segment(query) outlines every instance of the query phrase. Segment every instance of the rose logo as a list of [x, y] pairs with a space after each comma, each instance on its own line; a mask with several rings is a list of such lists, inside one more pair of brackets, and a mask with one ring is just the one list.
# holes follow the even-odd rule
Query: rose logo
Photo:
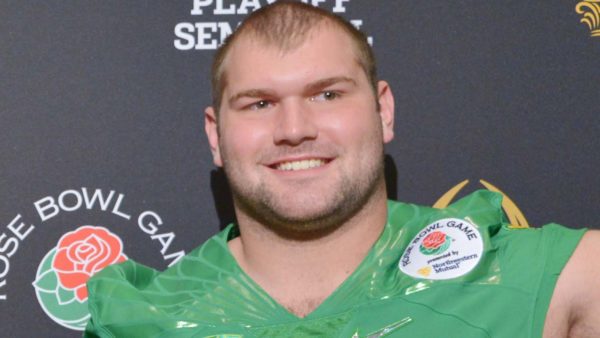
[[435, 231], [428, 235], [424, 238], [422, 243], [419, 248], [420, 252], [426, 255], [434, 255], [442, 253], [447, 250], [450, 246], [452, 240], [449, 236], [444, 233], [440, 231]]
[[57, 246], [47, 253], [38, 268], [36, 279], [33, 283], [40, 304], [49, 317], [61, 325], [76, 330], [83, 330], [89, 318], [89, 313], [87, 309], [87, 299], [88, 295], [86, 285], [87, 280], [94, 274], [110, 264], [122, 262], [128, 258], [122, 253], [122, 240], [104, 227], [92, 226], [82, 226], [75, 230], [64, 234], [58, 242]]
[[115, 236], [103, 228], [99, 227], [84, 226], [74, 231], [63, 235], [59, 241], [52, 265], [58, 276], [58, 280], [62, 287], [68, 290], [73, 290], [78, 301], [81, 302], [87, 299], [87, 293], [86, 282], [92, 275], [108, 265], [126, 260], [126, 257], [122, 253], [122, 245], [119, 238]]

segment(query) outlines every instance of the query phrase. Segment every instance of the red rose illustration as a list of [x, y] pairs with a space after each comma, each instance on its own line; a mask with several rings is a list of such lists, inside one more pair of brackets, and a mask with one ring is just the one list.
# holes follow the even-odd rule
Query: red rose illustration
[[426, 248], [430, 250], [436, 249], [440, 247], [446, 240], [446, 234], [442, 232], [438, 231], [435, 231], [424, 238], [422, 245]]
[[69, 232], [62, 236], [58, 243], [52, 265], [57, 274], [59, 282], [63, 288], [75, 291], [76, 297], [82, 303], [88, 296], [86, 285], [87, 280], [94, 274], [110, 264], [121, 262], [127, 259], [122, 253], [122, 244], [120, 239], [103, 227], [83, 226], [74, 231]]

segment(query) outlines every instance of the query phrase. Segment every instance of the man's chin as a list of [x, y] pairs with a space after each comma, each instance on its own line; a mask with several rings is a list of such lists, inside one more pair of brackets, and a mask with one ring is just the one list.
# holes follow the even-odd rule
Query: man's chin
[[372, 175], [366, 175], [361, 179], [351, 179], [342, 175], [337, 179], [317, 184], [313, 181], [300, 186], [280, 185], [275, 182], [263, 182], [259, 186], [250, 187], [232, 184], [232, 191], [237, 211], [281, 236], [298, 238], [317, 237], [333, 232], [350, 219], [365, 206], [376, 193], [378, 188], [385, 194], [382, 172], [381, 170], [367, 170]]
[[269, 228], [274, 232], [283, 237], [302, 239], [309, 239], [323, 236], [330, 233], [339, 227], [345, 220], [338, 217], [342, 214], [335, 205], [317, 206], [305, 206], [295, 209], [288, 206], [284, 208], [278, 208], [274, 206], [263, 211], [258, 217], [258, 221]]

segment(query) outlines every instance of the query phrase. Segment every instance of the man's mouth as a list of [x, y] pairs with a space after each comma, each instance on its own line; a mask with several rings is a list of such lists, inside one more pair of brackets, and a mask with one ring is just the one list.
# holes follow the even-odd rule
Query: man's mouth
[[293, 171], [304, 170], [321, 167], [327, 163], [327, 161], [322, 159], [304, 159], [302, 160], [288, 161], [277, 163], [274, 167], [275, 169], [285, 171]]

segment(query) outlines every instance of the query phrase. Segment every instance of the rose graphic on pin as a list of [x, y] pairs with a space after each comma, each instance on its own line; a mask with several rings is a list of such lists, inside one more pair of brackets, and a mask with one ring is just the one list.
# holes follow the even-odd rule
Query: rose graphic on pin
[[451, 237], [440, 231], [435, 231], [425, 237], [422, 242], [419, 248], [420, 252], [426, 255], [432, 255], [441, 254], [449, 248], [452, 241]]

